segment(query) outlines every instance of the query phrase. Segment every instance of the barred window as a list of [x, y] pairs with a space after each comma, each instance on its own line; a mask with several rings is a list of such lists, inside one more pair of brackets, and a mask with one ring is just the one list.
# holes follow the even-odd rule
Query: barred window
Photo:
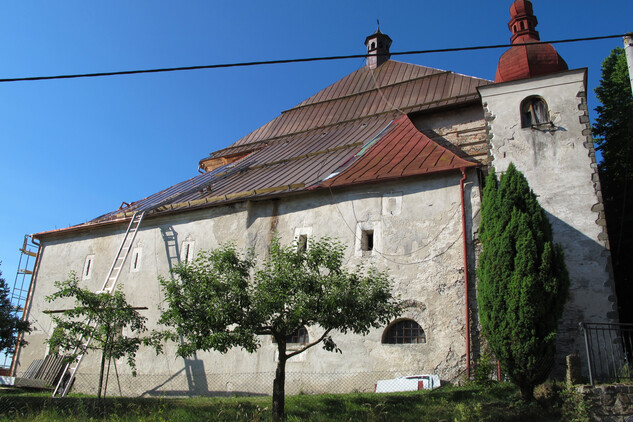
[[385, 331], [383, 335], [382, 343], [387, 344], [403, 344], [422, 343], [426, 343], [426, 338], [423, 328], [416, 322], [409, 319], [393, 322]]

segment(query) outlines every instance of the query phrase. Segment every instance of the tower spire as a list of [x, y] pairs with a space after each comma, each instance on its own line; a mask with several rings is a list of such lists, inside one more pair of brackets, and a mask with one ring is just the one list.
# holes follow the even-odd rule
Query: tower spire
[[380, 31], [379, 21], [377, 18], [377, 29], [375, 33], [367, 37], [366, 36], [365, 44], [367, 48], [367, 55], [366, 64], [370, 69], [374, 69], [390, 59], [389, 49], [392, 42], [391, 38], [388, 35], [384, 34]]
[[507, 25], [512, 34], [511, 41], [513, 46], [502, 55], [499, 61], [495, 78], [495, 82], [505, 82], [551, 74], [569, 69], [567, 64], [551, 44], [536, 44], [540, 39], [539, 33], [535, 29], [538, 23], [533, 11], [532, 4], [529, 0], [515, 0], [510, 8], [510, 20]]

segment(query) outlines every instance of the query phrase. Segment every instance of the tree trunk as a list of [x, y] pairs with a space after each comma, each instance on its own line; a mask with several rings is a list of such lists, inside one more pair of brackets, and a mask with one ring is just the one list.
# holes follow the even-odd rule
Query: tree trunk
[[522, 400], [529, 403], [530, 401], [531, 403], [534, 399], [534, 385], [521, 385], [519, 386]]
[[282, 341], [278, 342], [278, 363], [275, 376], [273, 388], [273, 404], [272, 408], [273, 418], [276, 421], [280, 421], [284, 420], [285, 392], [285, 376], [286, 354], [286, 348], [285, 337]]
[[102, 391], [103, 380], [105, 365], [105, 351], [102, 351], [99, 380], [98, 389], [98, 399], [101, 399]]

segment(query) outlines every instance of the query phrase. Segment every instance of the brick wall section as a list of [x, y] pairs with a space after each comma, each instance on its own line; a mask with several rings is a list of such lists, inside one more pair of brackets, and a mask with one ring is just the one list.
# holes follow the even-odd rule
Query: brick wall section
[[633, 385], [606, 385], [597, 387], [585, 386], [580, 386], [578, 389], [584, 401], [587, 405], [590, 421], [611, 422], [633, 422]]

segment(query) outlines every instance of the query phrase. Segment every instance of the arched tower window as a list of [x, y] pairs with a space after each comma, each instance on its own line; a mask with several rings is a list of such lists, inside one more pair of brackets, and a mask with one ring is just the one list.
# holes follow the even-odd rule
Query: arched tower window
[[540, 97], [534, 95], [523, 100], [521, 104], [521, 127], [526, 128], [541, 124], [550, 122], [549, 117], [548, 107], [545, 101]]
[[383, 344], [403, 344], [426, 343], [426, 337], [423, 329], [418, 323], [410, 319], [402, 319], [394, 322], [386, 328], [383, 334], [382, 341]]

